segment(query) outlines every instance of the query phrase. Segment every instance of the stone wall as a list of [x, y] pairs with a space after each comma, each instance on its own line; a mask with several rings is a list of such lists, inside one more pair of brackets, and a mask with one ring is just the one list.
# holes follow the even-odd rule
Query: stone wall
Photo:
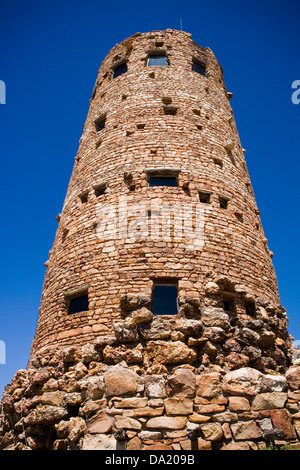
[[[0, 448], [26, 450], [122, 450], [260, 450], [271, 444], [281, 448], [300, 449], [300, 365], [293, 365], [283, 374], [265, 374], [251, 367], [243, 367], [226, 372], [223, 368], [212, 364], [203, 369], [182, 362], [192, 362], [193, 356], [184, 348], [177, 347], [179, 342], [170, 343], [177, 352], [172, 361], [159, 360], [146, 371], [138, 364], [130, 364], [129, 356], [118, 364], [108, 364], [113, 342], [112, 338], [103, 338], [95, 345], [88, 344], [80, 348], [70, 347], [51, 357], [45, 354], [34, 361], [30, 368], [18, 371], [4, 393], [1, 408]], [[163, 341], [154, 342], [158, 348], [164, 345]], [[163, 365], [176, 360], [182, 364]], [[133, 354], [139, 355], [140, 351], [136, 350]]]

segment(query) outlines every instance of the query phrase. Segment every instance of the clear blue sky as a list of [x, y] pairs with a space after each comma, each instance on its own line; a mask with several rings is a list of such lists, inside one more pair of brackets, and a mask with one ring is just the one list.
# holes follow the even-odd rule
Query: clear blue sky
[[299, 280], [300, 251], [299, 246], [299, 174], [300, 170], [299, 143], [300, 105], [293, 105], [291, 83], [300, 78], [299, 0], [293, 0], [198, 0], [147, 2], [140, 1], [52, 0], [0, 0], [0, 80], [6, 81], [7, 103], [0, 106], [1, 229], [0, 234], [1, 277], [0, 282], [0, 339], [7, 345], [7, 364], [0, 366], [0, 393], [19, 368], [26, 368], [31, 343], [35, 329], [45, 269], [44, 263], [52, 246], [57, 226], [56, 216], [61, 210], [98, 69], [107, 52], [117, 43], [135, 33], [171, 28], [180, 29], [181, 18], [184, 30], [192, 33], [193, 39], [202, 46], [212, 48], [223, 68], [227, 89], [235, 94], [231, 101], [243, 147], [247, 149], [246, 158], [269, 247], [275, 254], [273, 262], [277, 273], [282, 303], [288, 311], [290, 332], [295, 339], [300, 339]]

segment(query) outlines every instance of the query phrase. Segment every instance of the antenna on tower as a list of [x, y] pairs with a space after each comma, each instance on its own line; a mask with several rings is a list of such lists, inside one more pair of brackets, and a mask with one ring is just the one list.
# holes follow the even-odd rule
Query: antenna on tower
[[182, 32], [182, 19], [180, 19], [180, 26]]

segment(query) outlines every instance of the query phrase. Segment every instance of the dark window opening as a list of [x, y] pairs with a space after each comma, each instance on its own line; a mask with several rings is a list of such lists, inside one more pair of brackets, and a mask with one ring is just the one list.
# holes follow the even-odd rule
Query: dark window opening
[[168, 63], [166, 55], [149, 55], [148, 60], [147, 66], [168, 66]]
[[161, 284], [157, 283], [159, 284], [154, 284], [152, 302], [152, 311], [153, 315], [175, 315], [178, 313], [177, 294], [177, 285], [173, 284]]
[[204, 65], [199, 62], [193, 61], [192, 66], [192, 70], [204, 76], [205, 76], [205, 65]]
[[223, 307], [225, 311], [231, 312], [235, 312], [235, 307], [234, 300], [232, 299], [223, 299]]
[[205, 203], [206, 204], [210, 203], [211, 195], [210, 193], [199, 191], [199, 199], [201, 203]]
[[225, 209], [229, 208], [228, 207], [228, 204], [229, 200], [227, 198], [223, 197], [219, 197], [219, 200], [220, 208]]
[[159, 175], [155, 176], [150, 176], [148, 180], [149, 186], [150, 187], [158, 186], [162, 186], [177, 187], [178, 185], [178, 181], [176, 176], [168, 176]]
[[68, 314], [73, 314], [81, 312], [89, 311], [89, 307], [88, 294], [86, 293], [79, 296], [73, 297], [69, 299], [68, 310]]
[[86, 191], [81, 194], [79, 196], [80, 199], [82, 204], [84, 204], [88, 202], [88, 191]]
[[240, 212], [235, 212], [235, 215], [238, 221], [242, 223], [243, 223], [243, 214]]
[[176, 115], [178, 108], [179, 107], [173, 106], [164, 106], [164, 114], [167, 115]]
[[94, 189], [96, 197], [98, 197], [104, 194], [105, 194], [106, 188], [107, 190], [107, 184], [105, 183], [101, 183], [103, 184], [100, 184], [94, 187]]
[[95, 123], [96, 128], [96, 132], [98, 132], [105, 128], [106, 116], [107, 115], [103, 115], [101, 116], [94, 121]]
[[245, 304], [245, 308], [247, 315], [248, 315], [252, 317], [255, 317], [256, 315], [256, 309], [255, 302], [248, 302]]
[[114, 67], [113, 78], [115, 78], [127, 72], [127, 63], [125, 62], [123, 62], [115, 68]]

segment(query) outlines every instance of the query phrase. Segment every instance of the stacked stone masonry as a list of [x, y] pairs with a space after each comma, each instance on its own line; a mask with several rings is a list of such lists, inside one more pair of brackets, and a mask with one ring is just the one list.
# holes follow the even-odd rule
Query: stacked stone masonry
[[[261, 223], [242, 148], [220, 66], [211, 50], [198, 46], [187, 32], [168, 30], [135, 35], [114, 47], [103, 61], [98, 74], [62, 212], [57, 217], [58, 227], [53, 246], [49, 253], [38, 321], [27, 370], [18, 371], [3, 395], [1, 406], [0, 445], [2, 449], [86, 450], [90, 449], [167, 450], [256, 450], [271, 445], [298, 449], [300, 441], [300, 361], [288, 329], [288, 317], [281, 304], [270, 250]], [[155, 282], [176, 283], [178, 294], [176, 315], [154, 315], [153, 288]], [[192, 224], [196, 234], [196, 243], [183, 231], [177, 231], [186, 207], [192, 208]], [[154, 186], [149, 184], [151, 176], [176, 178], [176, 185]], [[83, 293], [89, 305], [72, 314], [70, 304]], [[170, 227], [161, 213], [162, 207], [173, 207]], [[148, 66], [149, 57], [163, 57], [166, 65]], [[113, 209], [106, 218], [106, 209]]]
[[[96, 336], [111, 334], [113, 321], [120, 317], [120, 297], [128, 292], [151, 295], [154, 279], [177, 279], [179, 297], [192, 297], [204, 307], [208, 301], [204, 289], [209, 279], [220, 276], [227, 276], [235, 282], [245, 286], [258, 297], [262, 297], [276, 305], [280, 303], [275, 272], [261, 223], [236, 125], [223, 79], [223, 72], [211, 50], [197, 45], [188, 33], [171, 30], [137, 34], [117, 45], [110, 51], [100, 67], [62, 212], [58, 217], [59, 224], [53, 247], [49, 254], [36, 333], [32, 347], [32, 354], [47, 345], [55, 348], [92, 341]], [[163, 206], [199, 208], [203, 211], [203, 246], [198, 249], [189, 249], [185, 231], [181, 237], [171, 232], [163, 237], [162, 232], [165, 227], [161, 213], [158, 221], [160, 230], [158, 240], [151, 231], [138, 235], [137, 216], [133, 208], [137, 206], [153, 212]], [[67, 315], [67, 302], [70, 295], [84, 289], [89, 293], [89, 311], [74, 315]], [[162, 170], [178, 175], [178, 187], [148, 187], [149, 172]], [[106, 206], [116, 209], [116, 234], [102, 236], [100, 208]], [[153, 53], [166, 55], [169, 66], [147, 66], [147, 57]], [[113, 79], [114, 67], [125, 59], [128, 71]], [[205, 77], [191, 69], [194, 58], [205, 64]], [[199, 192], [209, 193], [209, 204], [199, 203]], [[165, 114], [165, 108], [176, 107], [176, 114]], [[226, 209], [220, 207], [220, 197], [228, 202]], [[105, 118], [104, 129], [96, 124]], [[128, 219], [125, 229], [121, 222], [127, 215]], [[244, 305], [237, 304], [237, 311], [244, 311]]]

